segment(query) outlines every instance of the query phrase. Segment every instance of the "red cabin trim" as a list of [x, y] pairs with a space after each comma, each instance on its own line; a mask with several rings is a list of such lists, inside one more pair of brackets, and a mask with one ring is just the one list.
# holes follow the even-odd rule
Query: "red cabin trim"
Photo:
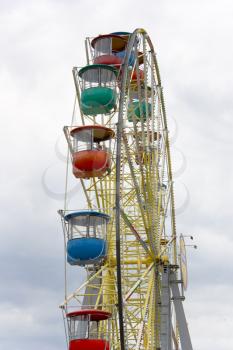
[[132, 76], [132, 80], [130, 81], [137, 81], [137, 76], [139, 72], [139, 77], [140, 81], [143, 80], [144, 80], [144, 71], [140, 69], [139, 70], [137, 73], [136, 67], [133, 71]]
[[94, 59], [94, 64], [102, 64], [111, 65], [118, 69], [120, 68], [122, 63], [122, 59], [114, 55], [105, 55], [107, 54], [99, 56]]
[[111, 313], [107, 312], [107, 311], [92, 309], [84, 309], [86, 310], [81, 310], [68, 313], [66, 316], [68, 318], [79, 316], [88, 315], [90, 316], [90, 320], [93, 321], [99, 321], [108, 319], [111, 317]]

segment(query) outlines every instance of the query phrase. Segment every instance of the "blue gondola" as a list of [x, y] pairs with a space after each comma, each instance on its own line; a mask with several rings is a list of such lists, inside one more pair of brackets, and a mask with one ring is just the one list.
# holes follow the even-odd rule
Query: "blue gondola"
[[106, 256], [107, 252], [107, 245], [106, 238], [107, 224], [111, 218], [107, 214], [96, 211], [91, 211], [87, 210], [87, 211], [72, 212], [64, 216], [64, 219], [67, 225], [67, 232], [68, 236], [67, 247], [67, 262], [71, 265], [83, 265], [98, 264], [102, 262]]

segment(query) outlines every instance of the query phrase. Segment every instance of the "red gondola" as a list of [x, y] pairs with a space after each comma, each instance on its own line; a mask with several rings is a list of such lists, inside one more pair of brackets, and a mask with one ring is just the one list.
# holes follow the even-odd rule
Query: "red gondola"
[[[92, 309], [82, 310], [69, 313], [66, 315], [68, 324], [69, 342], [69, 350], [109, 350], [110, 348], [108, 337], [109, 327], [109, 320], [112, 314], [106, 311]], [[100, 323], [105, 327], [100, 327]], [[108, 323], [104, 325], [103, 323]]]
[[78, 127], [72, 130], [70, 134], [73, 138], [73, 152], [72, 156], [73, 172], [74, 176], [78, 178], [84, 178], [99, 177], [103, 176], [106, 172], [110, 172], [111, 164], [111, 156], [109, 151], [105, 144], [103, 145], [100, 143], [111, 140], [115, 135], [113, 130], [99, 125], [92, 125], [90, 126], [84, 126]]

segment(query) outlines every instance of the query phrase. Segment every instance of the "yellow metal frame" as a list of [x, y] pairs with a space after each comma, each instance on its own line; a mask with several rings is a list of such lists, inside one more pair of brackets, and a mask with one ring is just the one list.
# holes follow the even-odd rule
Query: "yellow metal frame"
[[[131, 83], [132, 69], [128, 76], [125, 88], [124, 125], [122, 137], [121, 162], [121, 191], [120, 195], [122, 212], [120, 231], [121, 237], [121, 261], [122, 287], [125, 323], [124, 328], [128, 350], [154, 350], [160, 348], [160, 308], [159, 310], [161, 269], [166, 264], [177, 264], [176, 233], [174, 199], [170, 151], [167, 125], [163, 94], [157, 62], [153, 47], [145, 31], [141, 29], [135, 35], [134, 52], [143, 52], [144, 68], [144, 97], [140, 99], [146, 103], [146, 122], [139, 121], [133, 116], [133, 123], [127, 122], [127, 112], [130, 101], [130, 90], [136, 87]], [[83, 207], [102, 211], [111, 216], [111, 221], [108, 227], [107, 237], [108, 247], [108, 256], [103, 265], [94, 268], [87, 267], [87, 281], [69, 296], [65, 300], [61, 307], [67, 309], [71, 301], [77, 302], [77, 306], [82, 307], [83, 298], [95, 298], [95, 304], [92, 308], [100, 308], [112, 312], [110, 341], [112, 350], [120, 350], [119, 328], [118, 324], [115, 237], [115, 191], [116, 177], [115, 166], [116, 148], [113, 141], [112, 146], [113, 165], [111, 173], [99, 179], [80, 180], [87, 202]], [[81, 124], [99, 124], [107, 126], [115, 130], [118, 116], [116, 111], [110, 116], [84, 116], [81, 112]], [[77, 69], [73, 69], [78, 102], [80, 102], [79, 84], [77, 78]], [[136, 84], [139, 96], [143, 91], [139, 79]], [[139, 76], [139, 65], [137, 59], [134, 68]], [[155, 132], [161, 135], [161, 140], [155, 140]], [[89, 45], [89, 51], [88, 58], [92, 57], [92, 49]], [[150, 97], [147, 93], [148, 85], [150, 89]], [[151, 113], [147, 107], [151, 104]], [[172, 327], [176, 330], [176, 324]], [[143, 114], [141, 106], [140, 113]]]

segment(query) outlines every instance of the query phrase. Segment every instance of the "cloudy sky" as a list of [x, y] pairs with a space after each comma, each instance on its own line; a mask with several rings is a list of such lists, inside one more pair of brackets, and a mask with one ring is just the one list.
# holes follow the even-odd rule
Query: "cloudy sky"
[[[63, 206], [62, 197], [65, 178], [65, 143], [62, 137], [62, 127], [70, 123], [74, 100], [74, 89], [71, 71], [73, 66], [85, 65], [84, 38], [114, 31], [132, 31], [140, 26], [147, 30], [155, 46], [160, 67], [171, 131], [177, 199], [177, 207], [181, 209], [177, 219], [178, 232], [193, 235], [199, 249], [188, 249], [189, 269], [189, 287], [185, 304], [194, 350], [233, 350], [233, 267], [232, 208], [233, 178], [232, 155], [233, 75], [232, 71], [233, 51], [233, 6], [231, 0], [140, 0], [101, 0], [97, 1], [71, 0], [0, 0], [0, 108], [1, 176], [0, 297], [0, 348], [19, 350], [65, 350], [65, 340], [61, 315], [57, 306], [63, 299], [63, 246], [61, 226], [56, 211]], [[74, 278], [74, 284], [78, 285], [83, 277], [78, 269]], [[186, 193], [187, 187], [190, 201], [183, 209]], [[80, 196], [80, 188], [75, 186], [76, 197]]]

